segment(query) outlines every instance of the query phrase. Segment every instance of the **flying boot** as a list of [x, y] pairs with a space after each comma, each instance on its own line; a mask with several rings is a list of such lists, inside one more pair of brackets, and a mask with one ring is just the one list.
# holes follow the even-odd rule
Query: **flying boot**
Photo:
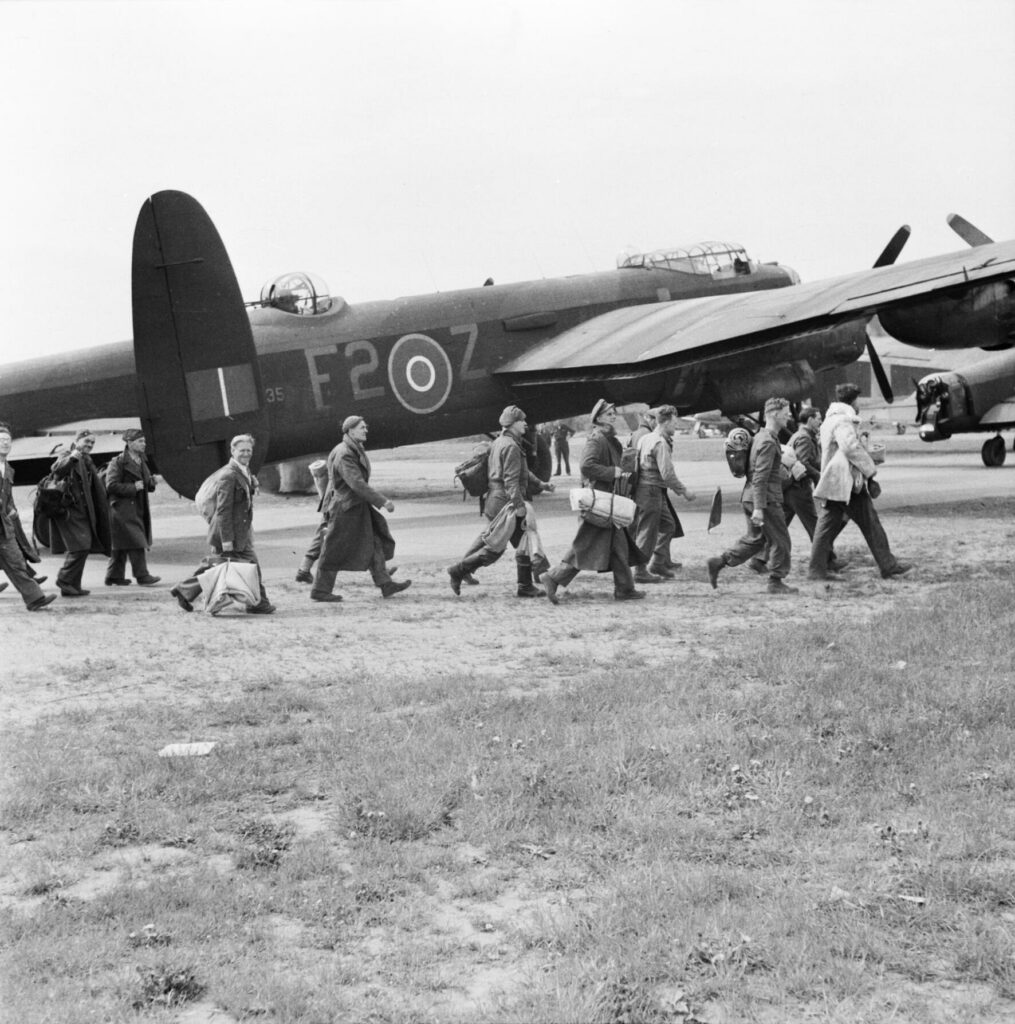
[[472, 578], [473, 571], [484, 565], [490, 564], [485, 548], [468, 554], [459, 562], [447, 568], [451, 588], [456, 595], [460, 595], [462, 583]]
[[517, 578], [517, 596], [521, 598], [533, 598], [546, 596], [546, 591], [534, 585], [531, 559], [527, 556], [516, 556]]

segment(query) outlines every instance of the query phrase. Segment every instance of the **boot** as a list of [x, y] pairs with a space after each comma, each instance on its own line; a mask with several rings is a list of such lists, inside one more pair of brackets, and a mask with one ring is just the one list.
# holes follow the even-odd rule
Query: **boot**
[[709, 582], [713, 589], [717, 589], [718, 576], [720, 571], [726, 564], [724, 555], [708, 559], [706, 564]]
[[297, 582], [311, 584], [313, 583], [313, 574], [307, 569], [301, 567], [296, 573], [295, 578]]
[[546, 590], [546, 594], [550, 602], [555, 605], [559, 604], [559, 599], [557, 592], [559, 584], [551, 575], [545, 574], [543, 580]]
[[534, 598], [546, 596], [546, 591], [533, 584], [531, 561], [528, 557], [523, 558], [519, 557], [516, 561], [517, 575], [517, 596], [521, 598]]
[[650, 562], [647, 568], [648, 572], [664, 580], [671, 580], [676, 578], [675, 572], [669, 567], [660, 563], [654, 562]]
[[462, 583], [465, 577], [468, 573], [464, 564], [460, 562], [448, 567], [449, 581], [452, 591], [456, 596], [460, 596]]
[[388, 598], [407, 589], [411, 584], [411, 580], [407, 580], [399, 582], [389, 580], [381, 586], [382, 598]]
[[473, 550], [466, 554], [460, 562], [447, 568], [451, 588], [456, 596], [460, 594], [462, 582], [466, 582], [475, 585], [479, 583], [472, 575], [473, 571], [482, 566], [491, 564], [500, 557], [499, 553], [491, 558], [486, 548], [481, 548], [477, 551]]
[[756, 558], [751, 558], [747, 563], [749, 568], [756, 573], [760, 575], [768, 574], [768, 565], [764, 560]]
[[661, 576], [652, 574], [643, 566], [638, 566], [634, 572], [633, 578], [636, 583], [647, 584], [656, 584], [661, 582]]
[[892, 568], [882, 573], [882, 577], [886, 579], [907, 573], [914, 567], [912, 563], [901, 562], [897, 561]]
[[798, 588], [787, 586], [781, 578], [771, 577], [768, 582], [766, 592], [770, 594], [791, 595], [799, 593]]

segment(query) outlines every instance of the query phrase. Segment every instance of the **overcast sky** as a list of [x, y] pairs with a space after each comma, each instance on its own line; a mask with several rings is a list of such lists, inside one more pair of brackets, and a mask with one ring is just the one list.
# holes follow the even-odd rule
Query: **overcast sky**
[[480, 285], [608, 269], [625, 246], [649, 249], [715, 239], [741, 242], [755, 258], [785, 262], [810, 280], [868, 267], [900, 223], [914, 228], [904, 259], [963, 248], [943, 219], [956, 210], [997, 240], [1015, 237], [1015, 8], [1014, 0], [636, 0], [330, 0], [326, 2], [3, 2], [0, 107], [3, 117], [0, 362], [131, 337], [130, 262], [134, 223], [144, 197], [167, 187], [192, 193], [214, 218], [246, 298], [255, 298], [264, 282], [290, 269], [314, 271], [350, 303]]

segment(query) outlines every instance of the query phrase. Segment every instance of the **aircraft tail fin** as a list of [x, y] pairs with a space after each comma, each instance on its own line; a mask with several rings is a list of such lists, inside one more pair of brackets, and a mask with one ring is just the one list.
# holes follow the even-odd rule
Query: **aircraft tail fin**
[[255, 436], [255, 468], [264, 455], [268, 437], [268, 423], [252, 330], [230, 260], [214, 224], [197, 201], [183, 192], [162, 190], [145, 201], [138, 216], [133, 242], [132, 297], [135, 360], [142, 422], [154, 466], [174, 489], [192, 499], [204, 477], [227, 461], [231, 437], [247, 432]]

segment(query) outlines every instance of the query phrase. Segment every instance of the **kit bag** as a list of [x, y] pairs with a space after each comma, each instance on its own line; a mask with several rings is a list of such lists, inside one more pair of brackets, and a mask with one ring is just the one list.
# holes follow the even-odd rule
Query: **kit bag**
[[483, 497], [489, 490], [489, 470], [488, 466], [490, 445], [486, 444], [477, 447], [472, 456], [455, 467], [454, 476], [461, 484], [465, 493], [474, 497]]
[[195, 496], [194, 503], [197, 510], [207, 522], [211, 523], [216, 508], [215, 488], [219, 471], [215, 471], [202, 482]]
[[35, 513], [51, 520], [59, 520], [67, 517], [69, 508], [73, 505], [73, 498], [70, 488], [70, 482], [68, 478], [58, 478], [51, 473], [40, 481], [36, 491], [34, 506]]

